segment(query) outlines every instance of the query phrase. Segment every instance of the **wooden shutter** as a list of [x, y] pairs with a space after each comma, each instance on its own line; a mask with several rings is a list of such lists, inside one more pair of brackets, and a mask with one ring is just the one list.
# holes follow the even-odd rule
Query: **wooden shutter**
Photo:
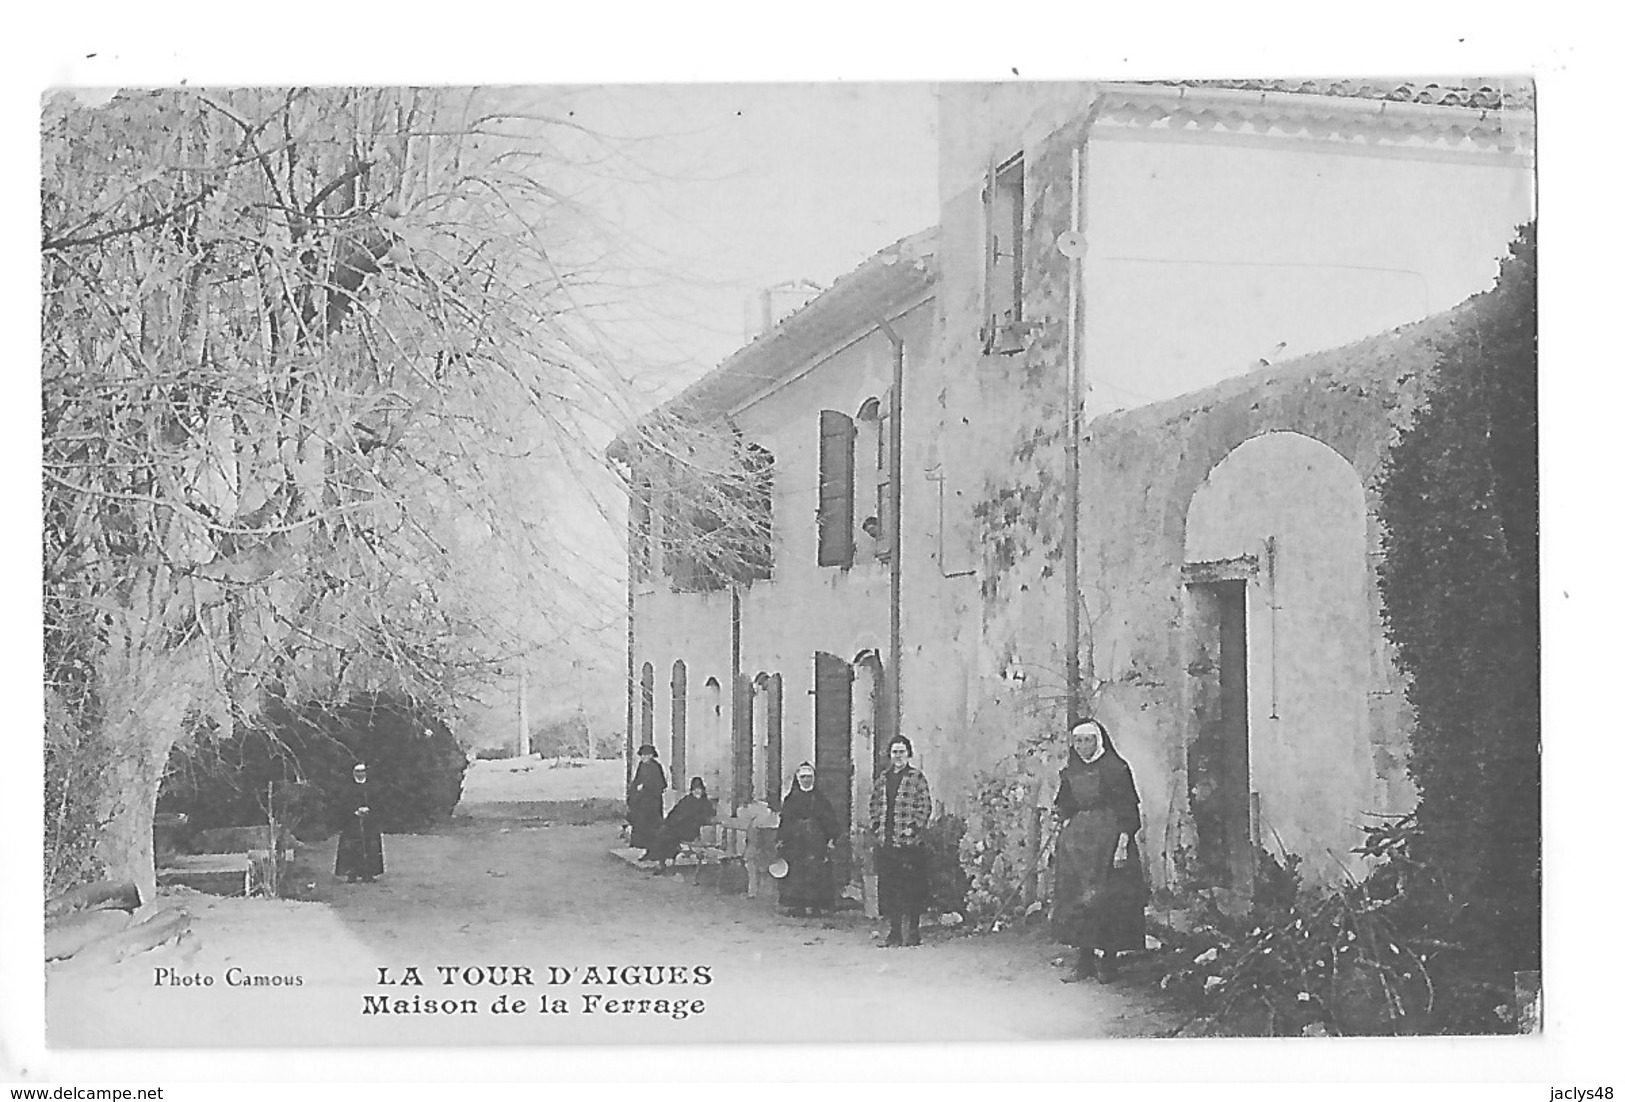
[[679, 659], [673, 666], [671, 686], [671, 740], [670, 755], [671, 783], [673, 787], [686, 792], [688, 778], [686, 774], [687, 762], [686, 754], [687, 730], [687, 684], [686, 663]]
[[753, 687], [749, 677], [742, 673], [735, 677], [733, 704], [733, 786], [732, 799], [736, 808], [744, 807], [753, 801]]
[[783, 687], [782, 674], [773, 674], [768, 680], [766, 714], [767, 729], [766, 736], [766, 773], [768, 789], [767, 798], [770, 805], [775, 811], [780, 810], [785, 784], [783, 773]]
[[825, 410], [820, 413], [820, 440], [817, 565], [851, 567], [853, 559], [853, 480], [855, 427], [851, 418], [839, 411]]
[[815, 656], [815, 752], [814, 763], [818, 777], [818, 786], [834, 808], [841, 823], [850, 822], [853, 765], [851, 759], [851, 690], [852, 676], [850, 664], [833, 655], [819, 651]]

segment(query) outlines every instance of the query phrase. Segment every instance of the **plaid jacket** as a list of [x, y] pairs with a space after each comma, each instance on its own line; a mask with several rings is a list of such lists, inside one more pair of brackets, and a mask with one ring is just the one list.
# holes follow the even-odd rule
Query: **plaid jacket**
[[911, 766], [905, 769], [898, 788], [893, 810], [893, 835], [886, 836], [886, 770], [876, 775], [871, 795], [869, 809], [871, 825], [877, 844], [884, 846], [917, 845], [922, 841], [921, 835], [931, 816], [932, 800], [928, 782], [924, 774]]

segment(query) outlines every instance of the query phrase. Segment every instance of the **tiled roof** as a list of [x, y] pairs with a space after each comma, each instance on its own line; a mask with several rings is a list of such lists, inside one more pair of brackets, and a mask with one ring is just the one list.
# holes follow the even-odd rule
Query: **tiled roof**
[[1359, 79], [1262, 80], [1254, 79], [1158, 81], [1150, 83], [1197, 88], [1210, 88], [1376, 100], [1487, 110], [1527, 110], [1533, 107], [1533, 86], [1530, 81], [1518, 79], [1475, 79], [1445, 84], [1423, 79]]

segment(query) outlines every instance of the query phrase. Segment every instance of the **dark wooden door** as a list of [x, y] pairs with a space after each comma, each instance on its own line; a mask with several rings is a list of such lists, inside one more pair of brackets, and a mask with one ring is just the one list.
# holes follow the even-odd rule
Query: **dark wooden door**
[[671, 772], [670, 785], [675, 790], [686, 795], [689, 778], [686, 774], [687, 763], [686, 750], [687, 718], [687, 682], [686, 663], [679, 659], [672, 668], [670, 721], [671, 726], [670, 768]]
[[[815, 656], [815, 764], [818, 787], [834, 808], [839, 822], [850, 823], [852, 808], [853, 768], [851, 749], [851, 699], [852, 669], [849, 663], [833, 655], [819, 651]], [[850, 839], [836, 847], [836, 882], [845, 884], [850, 873]]]
[[767, 694], [766, 707], [766, 754], [765, 771], [768, 790], [766, 797], [771, 807], [776, 811], [780, 809], [783, 793], [786, 786], [783, 767], [783, 676], [776, 673], [767, 678], [765, 690]]
[[1194, 646], [1190, 668], [1193, 733], [1187, 759], [1191, 805], [1197, 836], [1197, 862], [1203, 881], [1250, 895], [1255, 861], [1252, 842], [1247, 680], [1246, 582], [1239, 580], [1192, 585]]
[[754, 690], [750, 677], [740, 673], [735, 679], [733, 705], [732, 755], [733, 761], [733, 805], [736, 810], [753, 802], [754, 761], [753, 732]]

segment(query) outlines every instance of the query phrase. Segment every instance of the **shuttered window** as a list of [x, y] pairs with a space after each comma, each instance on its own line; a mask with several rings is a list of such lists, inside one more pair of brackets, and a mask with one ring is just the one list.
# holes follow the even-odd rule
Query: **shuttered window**
[[754, 799], [753, 785], [754, 777], [753, 743], [754, 729], [753, 685], [748, 675], [741, 673], [735, 677], [733, 707], [733, 805], [736, 809], [750, 804]]
[[842, 824], [851, 822], [851, 799], [853, 768], [851, 749], [852, 670], [849, 664], [837, 656], [818, 651], [815, 655], [814, 719], [814, 761], [819, 789], [830, 802]]
[[671, 698], [670, 721], [671, 731], [670, 764], [673, 787], [687, 788], [687, 671], [685, 662], [680, 659], [673, 663], [671, 678]]
[[780, 810], [785, 782], [783, 775], [783, 737], [782, 728], [783, 706], [783, 688], [782, 675], [775, 673], [767, 681], [765, 690], [767, 694], [766, 773], [768, 780], [767, 800], [774, 811]]
[[855, 425], [850, 417], [838, 411], [825, 410], [820, 413], [820, 430], [817, 563], [821, 566], [851, 567], [853, 560], [853, 477]]

